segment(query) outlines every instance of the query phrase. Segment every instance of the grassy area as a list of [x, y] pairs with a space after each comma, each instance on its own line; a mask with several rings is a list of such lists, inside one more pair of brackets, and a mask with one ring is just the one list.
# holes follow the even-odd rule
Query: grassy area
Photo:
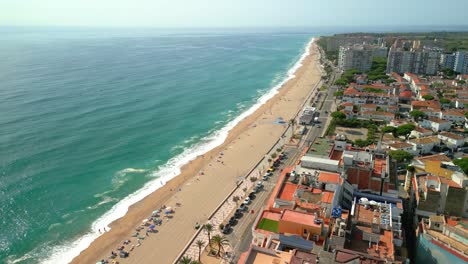
[[258, 228], [264, 230], [276, 233], [278, 233], [278, 221], [271, 220], [269, 219], [263, 218], [260, 222], [258, 226]]
[[319, 138], [317, 137], [314, 141], [310, 148], [308, 152], [312, 154], [323, 156], [323, 155], [327, 155], [331, 148], [326, 138]]

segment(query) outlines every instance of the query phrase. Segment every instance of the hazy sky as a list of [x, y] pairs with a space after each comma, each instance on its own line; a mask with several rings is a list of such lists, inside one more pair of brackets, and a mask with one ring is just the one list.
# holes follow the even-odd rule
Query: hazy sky
[[0, 0], [0, 25], [66, 25], [89, 26], [118, 26], [173, 27], [271, 27], [284, 26], [288, 27], [301, 26], [364, 26], [373, 25], [377, 26], [388, 25], [468, 25], [468, 0], [311, 0]]

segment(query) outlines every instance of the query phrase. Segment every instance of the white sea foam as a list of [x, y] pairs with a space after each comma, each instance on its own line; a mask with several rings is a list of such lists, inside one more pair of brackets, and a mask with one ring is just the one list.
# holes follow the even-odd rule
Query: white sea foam
[[152, 174], [156, 179], [147, 183], [144, 187], [126, 197], [116, 204], [107, 212], [93, 223], [89, 232], [78, 239], [67, 244], [53, 249], [50, 257], [42, 261], [42, 263], [67, 263], [77, 256], [91, 244], [100, 234], [98, 230], [103, 228], [110, 229], [108, 225], [114, 221], [124, 216], [127, 212], [129, 207], [158, 189], [166, 182], [171, 179], [180, 174], [182, 166], [193, 160], [197, 157], [222, 144], [227, 137], [229, 131], [245, 118], [252, 114], [265, 103], [276, 95], [281, 87], [289, 80], [295, 78], [295, 73], [302, 65], [303, 60], [310, 54], [309, 48], [314, 41], [314, 37], [305, 47], [305, 51], [297, 62], [288, 70], [286, 78], [267, 92], [267, 93], [260, 97], [254, 105], [242, 113], [224, 127], [201, 140], [201, 143], [197, 144], [190, 148], [186, 149], [179, 155], [171, 159]]

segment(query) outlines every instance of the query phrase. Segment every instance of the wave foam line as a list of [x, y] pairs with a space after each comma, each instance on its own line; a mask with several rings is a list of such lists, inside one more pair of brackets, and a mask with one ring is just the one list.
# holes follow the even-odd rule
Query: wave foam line
[[185, 150], [180, 154], [172, 158], [163, 166], [152, 174], [156, 179], [145, 184], [144, 187], [138, 190], [126, 197], [116, 204], [107, 212], [94, 222], [91, 227], [91, 231], [71, 243], [52, 249], [51, 257], [41, 262], [44, 264], [69, 263], [92, 243], [100, 234], [98, 230], [104, 228], [110, 230], [109, 224], [122, 217], [127, 213], [129, 207], [138, 202], [158, 189], [166, 182], [180, 174], [182, 166], [211, 150], [221, 145], [228, 136], [228, 132], [244, 119], [252, 114], [270, 99], [278, 93], [280, 88], [288, 81], [296, 77], [295, 73], [303, 64], [304, 59], [310, 54], [310, 48], [315, 39], [313, 37], [305, 46], [305, 51], [295, 64], [288, 70], [286, 78], [281, 82], [275, 86], [267, 93], [260, 97], [254, 105], [230, 122], [224, 127], [211, 135], [203, 139], [201, 143], [197, 144], [192, 147]]

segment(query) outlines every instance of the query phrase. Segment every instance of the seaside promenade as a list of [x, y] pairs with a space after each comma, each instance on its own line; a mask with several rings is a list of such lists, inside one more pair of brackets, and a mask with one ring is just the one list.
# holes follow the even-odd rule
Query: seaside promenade
[[[192, 162], [183, 168], [181, 175], [170, 181], [165, 186], [132, 207], [126, 215], [111, 225], [112, 230], [100, 237], [86, 250], [81, 253], [72, 263], [92, 263], [108, 257], [111, 251], [115, 251], [125, 239], [131, 239], [129, 247], [138, 243], [131, 235], [144, 219], [151, 215], [152, 211], [164, 205], [175, 208], [175, 212], [172, 218], [164, 219], [162, 226], [155, 227], [159, 232], [150, 234], [140, 241], [130, 253], [130, 258], [118, 259], [120, 263], [156, 263], [172, 263], [178, 256], [197, 231], [194, 227], [196, 223], [204, 224], [210, 222], [218, 231], [218, 226], [237, 205], [229, 199], [214, 216], [210, 217], [241, 180], [271, 148], [284, 132], [286, 126], [274, 122], [280, 117], [287, 121], [298, 113], [310, 92], [311, 88], [319, 82], [321, 77], [316, 46], [312, 45], [309, 56], [304, 59], [303, 64], [296, 72], [296, 78], [292, 79], [285, 84], [278, 94], [231, 130], [225, 143]], [[236, 191], [236, 195], [244, 198], [243, 188], [250, 189], [252, 182], [246, 179]], [[198, 253], [198, 249], [191, 246], [186, 253], [194, 258]], [[205, 232], [199, 232], [200, 237], [194, 240], [201, 239], [207, 240]], [[199, 171], [204, 171], [202, 176]]]

